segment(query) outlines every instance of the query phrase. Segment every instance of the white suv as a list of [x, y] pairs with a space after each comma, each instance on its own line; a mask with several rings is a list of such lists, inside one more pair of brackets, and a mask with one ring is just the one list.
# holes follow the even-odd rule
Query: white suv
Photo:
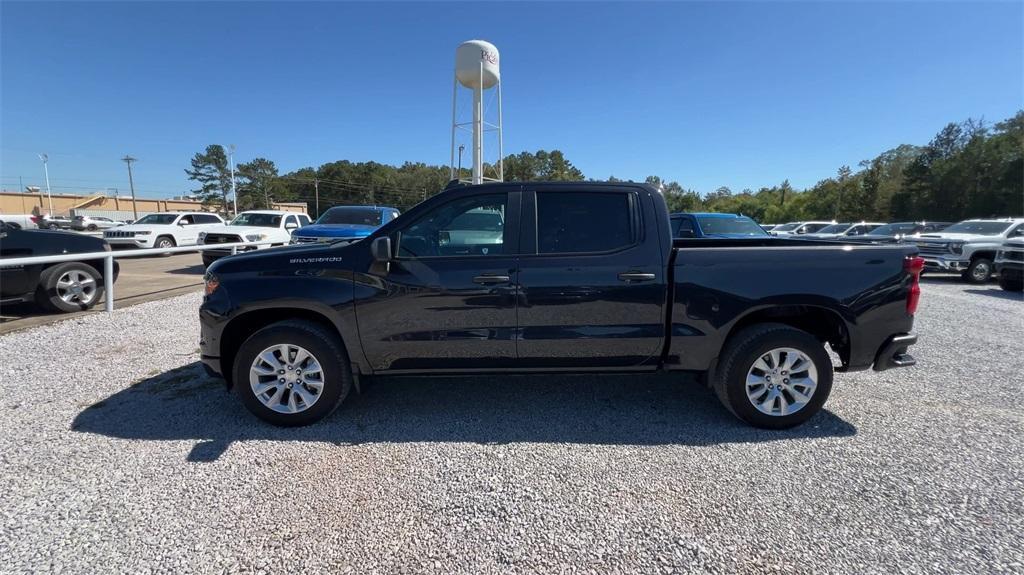
[[1024, 237], [1024, 218], [1006, 218], [1004, 219], [985, 219], [967, 220], [951, 225], [940, 232], [923, 234], [909, 240], [917, 245], [921, 256], [925, 261], [925, 270], [959, 272], [967, 282], [978, 284], [987, 282], [995, 271], [994, 262], [996, 253], [1007, 239]]
[[[199, 244], [212, 245], [226, 243], [257, 242], [273, 242], [265, 245], [239, 247], [238, 252], [277, 246], [286, 245], [290, 242], [292, 231], [311, 223], [310, 218], [305, 214], [284, 211], [262, 210], [254, 210], [240, 213], [230, 223], [205, 230], [199, 239]], [[203, 251], [203, 263], [208, 266], [218, 259], [232, 253], [230, 248]]]
[[200, 233], [223, 224], [223, 219], [216, 214], [199, 212], [164, 212], [146, 215], [132, 224], [120, 226], [104, 232], [104, 238], [112, 247], [167, 248], [178, 246], [191, 246], [197, 244]]

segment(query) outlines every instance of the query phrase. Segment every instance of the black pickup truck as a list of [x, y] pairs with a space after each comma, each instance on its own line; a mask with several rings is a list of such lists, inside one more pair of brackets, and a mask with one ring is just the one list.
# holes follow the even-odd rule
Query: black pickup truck
[[202, 360], [210, 372], [222, 374], [250, 411], [275, 425], [303, 425], [329, 415], [365, 374], [398, 374], [649, 371], [668, 370], [701, 372], [729, 411], [754, 426], [783, 429], [801, 423], [819, 411], [830, 393], [834, 368], [825, 343], [838, 355], [838, 371], [893, 368], [914, 365], [906, 350], [917, 340], [911, 331], [920, 291], [918, 279], [922, 264], [913, 245], [855, 245], [769, 237], [746, 239], [672, 239], [667, 206], [659, 190], [645, 185], [614, 183], [506, 183], [450, 187], [355, 243], [283, 247], [224, 258], [208, 268], [205, 295], [200, 311]]

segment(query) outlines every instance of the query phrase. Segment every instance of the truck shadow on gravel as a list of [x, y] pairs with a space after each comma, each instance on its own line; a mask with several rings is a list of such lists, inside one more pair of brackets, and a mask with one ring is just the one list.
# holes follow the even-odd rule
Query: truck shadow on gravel
[[235, 396], [226, 392], [222, 381], [208, 377], [198, 362], [168, 372], [156, 374], [84, 409], [74, 420], [72, 430], [125, 439], [199, 441], [187, 458], [191, 461], [215, 461], [233, 442], [252, 440], [325, 442], [343, 446], [383, 442], [470, 442], [484, 444], [527, 442], [615, 445], [654, 445], [675, 444], [699, 446], [855, 435], [856, 427], [825, 410], [800, 427], [782, 432], [753, 429], [731, 416], [709, 390], [692, 380], [670, 374], [573, 376], [552, 375], [418, 378], [406, 377], [377, 378], [364, 383], [362, 395], [353, 392], [333, 415], [314, 425], [301, 428], [277, 428], [261, 422], [247, 412]]

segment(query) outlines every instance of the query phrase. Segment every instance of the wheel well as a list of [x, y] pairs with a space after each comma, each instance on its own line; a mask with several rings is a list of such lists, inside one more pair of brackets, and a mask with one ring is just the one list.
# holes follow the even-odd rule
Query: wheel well
[[334, 324], [324, 315], [315, 311], [299, 308], [272, 308], [252, 311], [239, 316], [230, 321], [222, 332], [220, 342], [220, 356], [221, 368], [224, 377], [230, 387], [232, 383], [232, 373], [234, 361], [238, 350], [246, 339], [257, 331], [269, 325], [280, 321], [291, 320], [303, 320], [318, 324], [337, 336], [343, 350], [348, 354], [343, 338]]
[[166, 234], [162, 234], [157, 236], [154, 240], [154, 244], [160, 240], [162, 238], [166, 238], [170, 239], [174, 246], [177, 246], [177, 243], [173, 235]]
[[824, 343], [829, 343], [832, 349], [840, 356], [843, 366], [848, 365], [850, 354], [850, 339], [845, 323], [837, 313], [827, 309], [813, 306], [777, 306], [756, 311], [744, 316], [730, 329], [726, 341], [741, 330], [749, 326], [767, 322], [784, 324], [809, 333]]
[[970, 258], [972, 262], [979, 258], [983, 258], [991, 260], [994, 260], [995, 256], [995, 252], [985, 251], [979, 251], [972, 254]]

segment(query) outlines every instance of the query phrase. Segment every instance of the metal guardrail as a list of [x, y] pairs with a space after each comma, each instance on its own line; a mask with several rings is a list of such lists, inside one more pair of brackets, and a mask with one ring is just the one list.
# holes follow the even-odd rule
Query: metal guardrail
[[118, 258], [141, 257], [153, 255], [162, 255], [170, 253], [199, 252], [213, 250], [222, 250], [230, 248], [232, 255], [236, 254], [239, 248], [266, 245], [280, 244], [280, 241], [263, 241], [259, 242], [243, 242], [161, 248], [134, 249], [119, 251], [108, 251], [14, 258], [0, 260], [0, 267], [68, 262], [77, 261], [103, 259], [104, 263], [103, 275], [104, 279], [105, 303], [105, 312], [112, 312], [114, 308], [114, 293], [113, 260]]

